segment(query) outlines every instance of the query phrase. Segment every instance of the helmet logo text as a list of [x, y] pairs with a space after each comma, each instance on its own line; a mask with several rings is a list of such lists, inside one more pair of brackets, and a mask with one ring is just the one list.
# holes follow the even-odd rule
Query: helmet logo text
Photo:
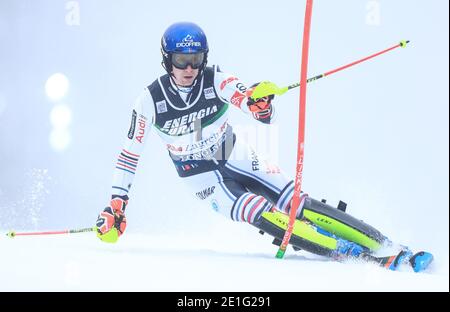
[[178, 48], [183, 47], [201, 47], [201, 42], [194, 42], [192, 37], [191, 35], [187, 35], [181, 42], [176, 43], [176, 47]]

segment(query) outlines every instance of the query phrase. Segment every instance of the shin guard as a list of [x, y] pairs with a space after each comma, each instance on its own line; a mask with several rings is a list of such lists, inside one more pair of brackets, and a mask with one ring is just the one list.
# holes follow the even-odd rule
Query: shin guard
[[383, 234], [373, 227], [339, 209], [330, 206], [325, 203], [308, 197], [305, 200], [301, 213], [299, 217], [309, 221], [321, 228], [339, 237], [356, 243], [368, 248], [373, 251], [378, 250], [387, 238]]

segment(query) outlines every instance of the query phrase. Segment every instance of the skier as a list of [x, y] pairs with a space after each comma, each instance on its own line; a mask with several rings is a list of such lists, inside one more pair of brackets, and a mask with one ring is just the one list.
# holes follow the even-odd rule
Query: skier
[[[274, 243], [279, 245], [285, 231], [294, 190], [294, 183], [251, 150], [243, 140], [235, 134], [228, 120], [228, 109], [233, 106], [262, 123], [270, 124], [274, 119], [273, 95], [257, 99], [250, 97], [257, 83], [249, 88], [237, 77], [223, 73], [217, 66], [207, 67], [209, 48], [205, 33], [198, 25], [188, 22], [182, 22], [171, 25], [161, 38], [162, 65], [167, 73], [157, 79], [142, 91], [132, 112], [131, 123], [123, 149], [120, 151], [114, 171], [111, 203], [99, 215], [97, 221], [97, 235], [103, 242], [116, 242], [126, 229], [125, 210], [129, 200], [128, 196], [143, 148], [151, 126], [155, 127], [164, 144], [179, 176], [192, 190], [192, 195], [211, 206], [215, 210], [234, 221], [246, 222], [275, 237]], [[345, 213], [345, 204], [341, 202], [338, 210], [303, 193], [291, 241], [295, 248], [334, 258], [357, 257], [378, 249], [388, 241], [379, 231]]]

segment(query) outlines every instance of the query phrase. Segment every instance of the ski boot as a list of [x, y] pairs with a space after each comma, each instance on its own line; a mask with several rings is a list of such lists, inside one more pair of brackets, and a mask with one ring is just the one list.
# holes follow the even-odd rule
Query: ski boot
[[336, 238], [337, 240], [337, 246], [333, 253], [333, 258], [337, 260], [340, 260], [348, 258], [358, 258], [362, 253], [367, 251], [368, 250], [359, 245], [353, 242], [338, 238]]

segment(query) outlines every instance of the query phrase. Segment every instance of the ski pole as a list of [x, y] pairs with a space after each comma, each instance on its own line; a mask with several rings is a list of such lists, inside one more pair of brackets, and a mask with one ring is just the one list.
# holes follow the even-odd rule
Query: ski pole
[[89, 227], [91, 228], [71, 229], [64, 230], [58, 231], [52, 231], [32, 232], [20, 232], [10, 231], [5, 235], [11, 238], [13, 238], [17, 236], [29, 236], [48, 235], [69, 234], [81, 233], [86, 232], [91, 232], [96, 231], [96, 227]]
[[[296, 88], [300, 86], [300, 82], [284, 87], [280, 88], [275, 84], [271, 82], [266, 81], [260, 83], [254, 90], [251, 96], [254, 99], [261, 98], [273, 94], [278, 95], [282, 95], [288, 91], [292, 89]], [[328, 76], [348, 68], [371, 59], [400, 47], [405, 48], [410, 41], [408, 40], [402, 40], [399, 44], [361, 59], [340, 67], [329, 71], [319, 75], [307, 79], [307, 83], [309, 83]]]
[[[408, 40], [403, 40], [398, 44], [394, 46], [364, 58], [351, 63], [340, 67], [322, 74], [316, 76], [308, 79], [307, 81], [308, 83], [333, 74], [363, 62], [383, 54], [400, 47], [405, 48], [410, 41]], [[288, 89], [289, 90], [297, 87], [301, 84], [297, 83], [287, 87]]]

